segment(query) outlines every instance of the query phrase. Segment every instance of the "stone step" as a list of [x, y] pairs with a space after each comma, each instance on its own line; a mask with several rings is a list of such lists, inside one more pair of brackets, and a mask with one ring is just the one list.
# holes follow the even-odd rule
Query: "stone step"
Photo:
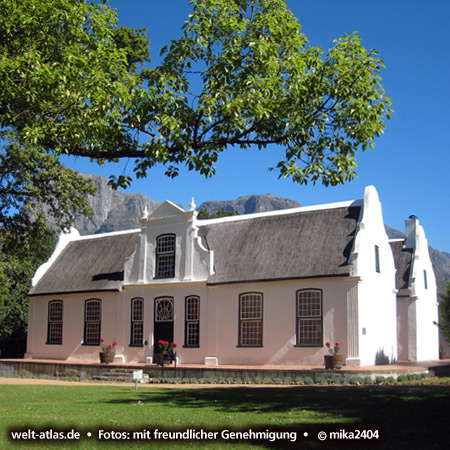
[[[100, 381], [106, 381], [129, 382], [134, 382], [133, 374], [134, 370], [132, 369], [110, 369], [110, 370], [100, 375], [95, 375], [90, 378], [91, 380]], [[144, 373], [143, 376], [142, 382], [147, 383], [149, 382], [149, 375]]]

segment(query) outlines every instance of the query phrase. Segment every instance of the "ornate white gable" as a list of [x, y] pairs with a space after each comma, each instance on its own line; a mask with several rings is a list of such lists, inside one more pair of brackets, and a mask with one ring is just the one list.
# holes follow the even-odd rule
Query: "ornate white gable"
[[[185, 212], [181, 207], [169, 201], [164, 201], [150, 216], [145, 210], [141, 220], [141, 237], [135, 253], [127, 266], [125, 284], [143, 284], [206, 281], [213, 267], [213, 253], [204, 247], [197, 233], [196, 218], [198, 213], [192, 208]], [[174, 276], [158, 276], [158, 240], [164, 236], [170, 236], [170, 241], [172, 242], [170, 256], [166, 256], [174, 266]]]

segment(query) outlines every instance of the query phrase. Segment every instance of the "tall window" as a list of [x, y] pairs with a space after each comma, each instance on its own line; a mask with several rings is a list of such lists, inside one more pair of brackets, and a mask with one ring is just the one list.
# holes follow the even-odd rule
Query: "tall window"
[[100, 345], [101, 321], [101, 300], [93, 299], [85, 301], [85, 320], [84, 343], [86, 345]]
[[59, 300], [49, 301], [48, 308], [48, 331], [47, 344], [62, 344], [63, 328], [63, 301]]
[[131, 300], [131, 333], [130, 346], [143, 346], [143, 302], [142, 298], [135, 298]]
[[322, 306], [322, 290], [309, 289], [297, 291], [296, 307], [297, 323], [297, 346], [322, 346], [323, 335], [322, 330], [323, 315]]
[[166, 234], [158, 237], [156, 245], [156, 278], [170, 278], [175, 276], [175, 235], [171, 234]]
[[375, 264], [376, 272], [379, 273], [380, 273], [380, 261], [379, 248], [376, 244], [375, 246]]
[[428, 289], [427, 273], [427, 271], [425, 270], [423, 271], [424, 277], [424, 288], [427, 289]]
[[246, 293], [240, 295], [239, 300], [239, 346], [262, 346], [262, 330], [263, 308], [263, 295], [260, 293]]
[[185, 347], [199, 347], [199, 330], [200, 308], [200, 298], [197, 296], [190, 296], [185, 298]]

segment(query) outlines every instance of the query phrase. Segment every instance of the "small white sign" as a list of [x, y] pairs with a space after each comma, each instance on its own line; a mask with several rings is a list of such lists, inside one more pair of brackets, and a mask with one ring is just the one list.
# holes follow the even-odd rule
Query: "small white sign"
[[143, 379], [143, 370], [139, 370], [137, 371], [133, 371], [133, 380], [136, 381], [142, 381]]

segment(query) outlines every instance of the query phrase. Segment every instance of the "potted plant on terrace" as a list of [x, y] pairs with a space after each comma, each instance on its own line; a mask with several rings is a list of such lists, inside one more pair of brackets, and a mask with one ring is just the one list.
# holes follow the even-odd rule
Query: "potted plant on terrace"
[[327, 341], [326, 344], [329, 354], [324, 356], [325, 365], [325, 369], [341, 369], [344, 364], [344, 355], [339, 355], [340, 347], [339, 342], [336, 342], [333, 348], [331, 342]]
[[115, 348], [118, 344], [118, 342], [114, 340], [112, 344], [104, 345], [103, 344], [105, 342], [103, 338], [101, 338], [100, 341], [102, 343], [102, 352], [99, 353], [100, 358], [100, 362], [103, 363], [108, 364], [113, 362], [114, 361], [115, 353]]
[[158, 344], [161, 353], [155, 353], [155, 362], [160, 365], [164, 365], [164, 361], [168, 361], [170, 365], [171, 362], [175, 360], [176, 356], [175, 348], [177, 348], [177, 343], [173, 342], [173, 343], [159, 339]]

